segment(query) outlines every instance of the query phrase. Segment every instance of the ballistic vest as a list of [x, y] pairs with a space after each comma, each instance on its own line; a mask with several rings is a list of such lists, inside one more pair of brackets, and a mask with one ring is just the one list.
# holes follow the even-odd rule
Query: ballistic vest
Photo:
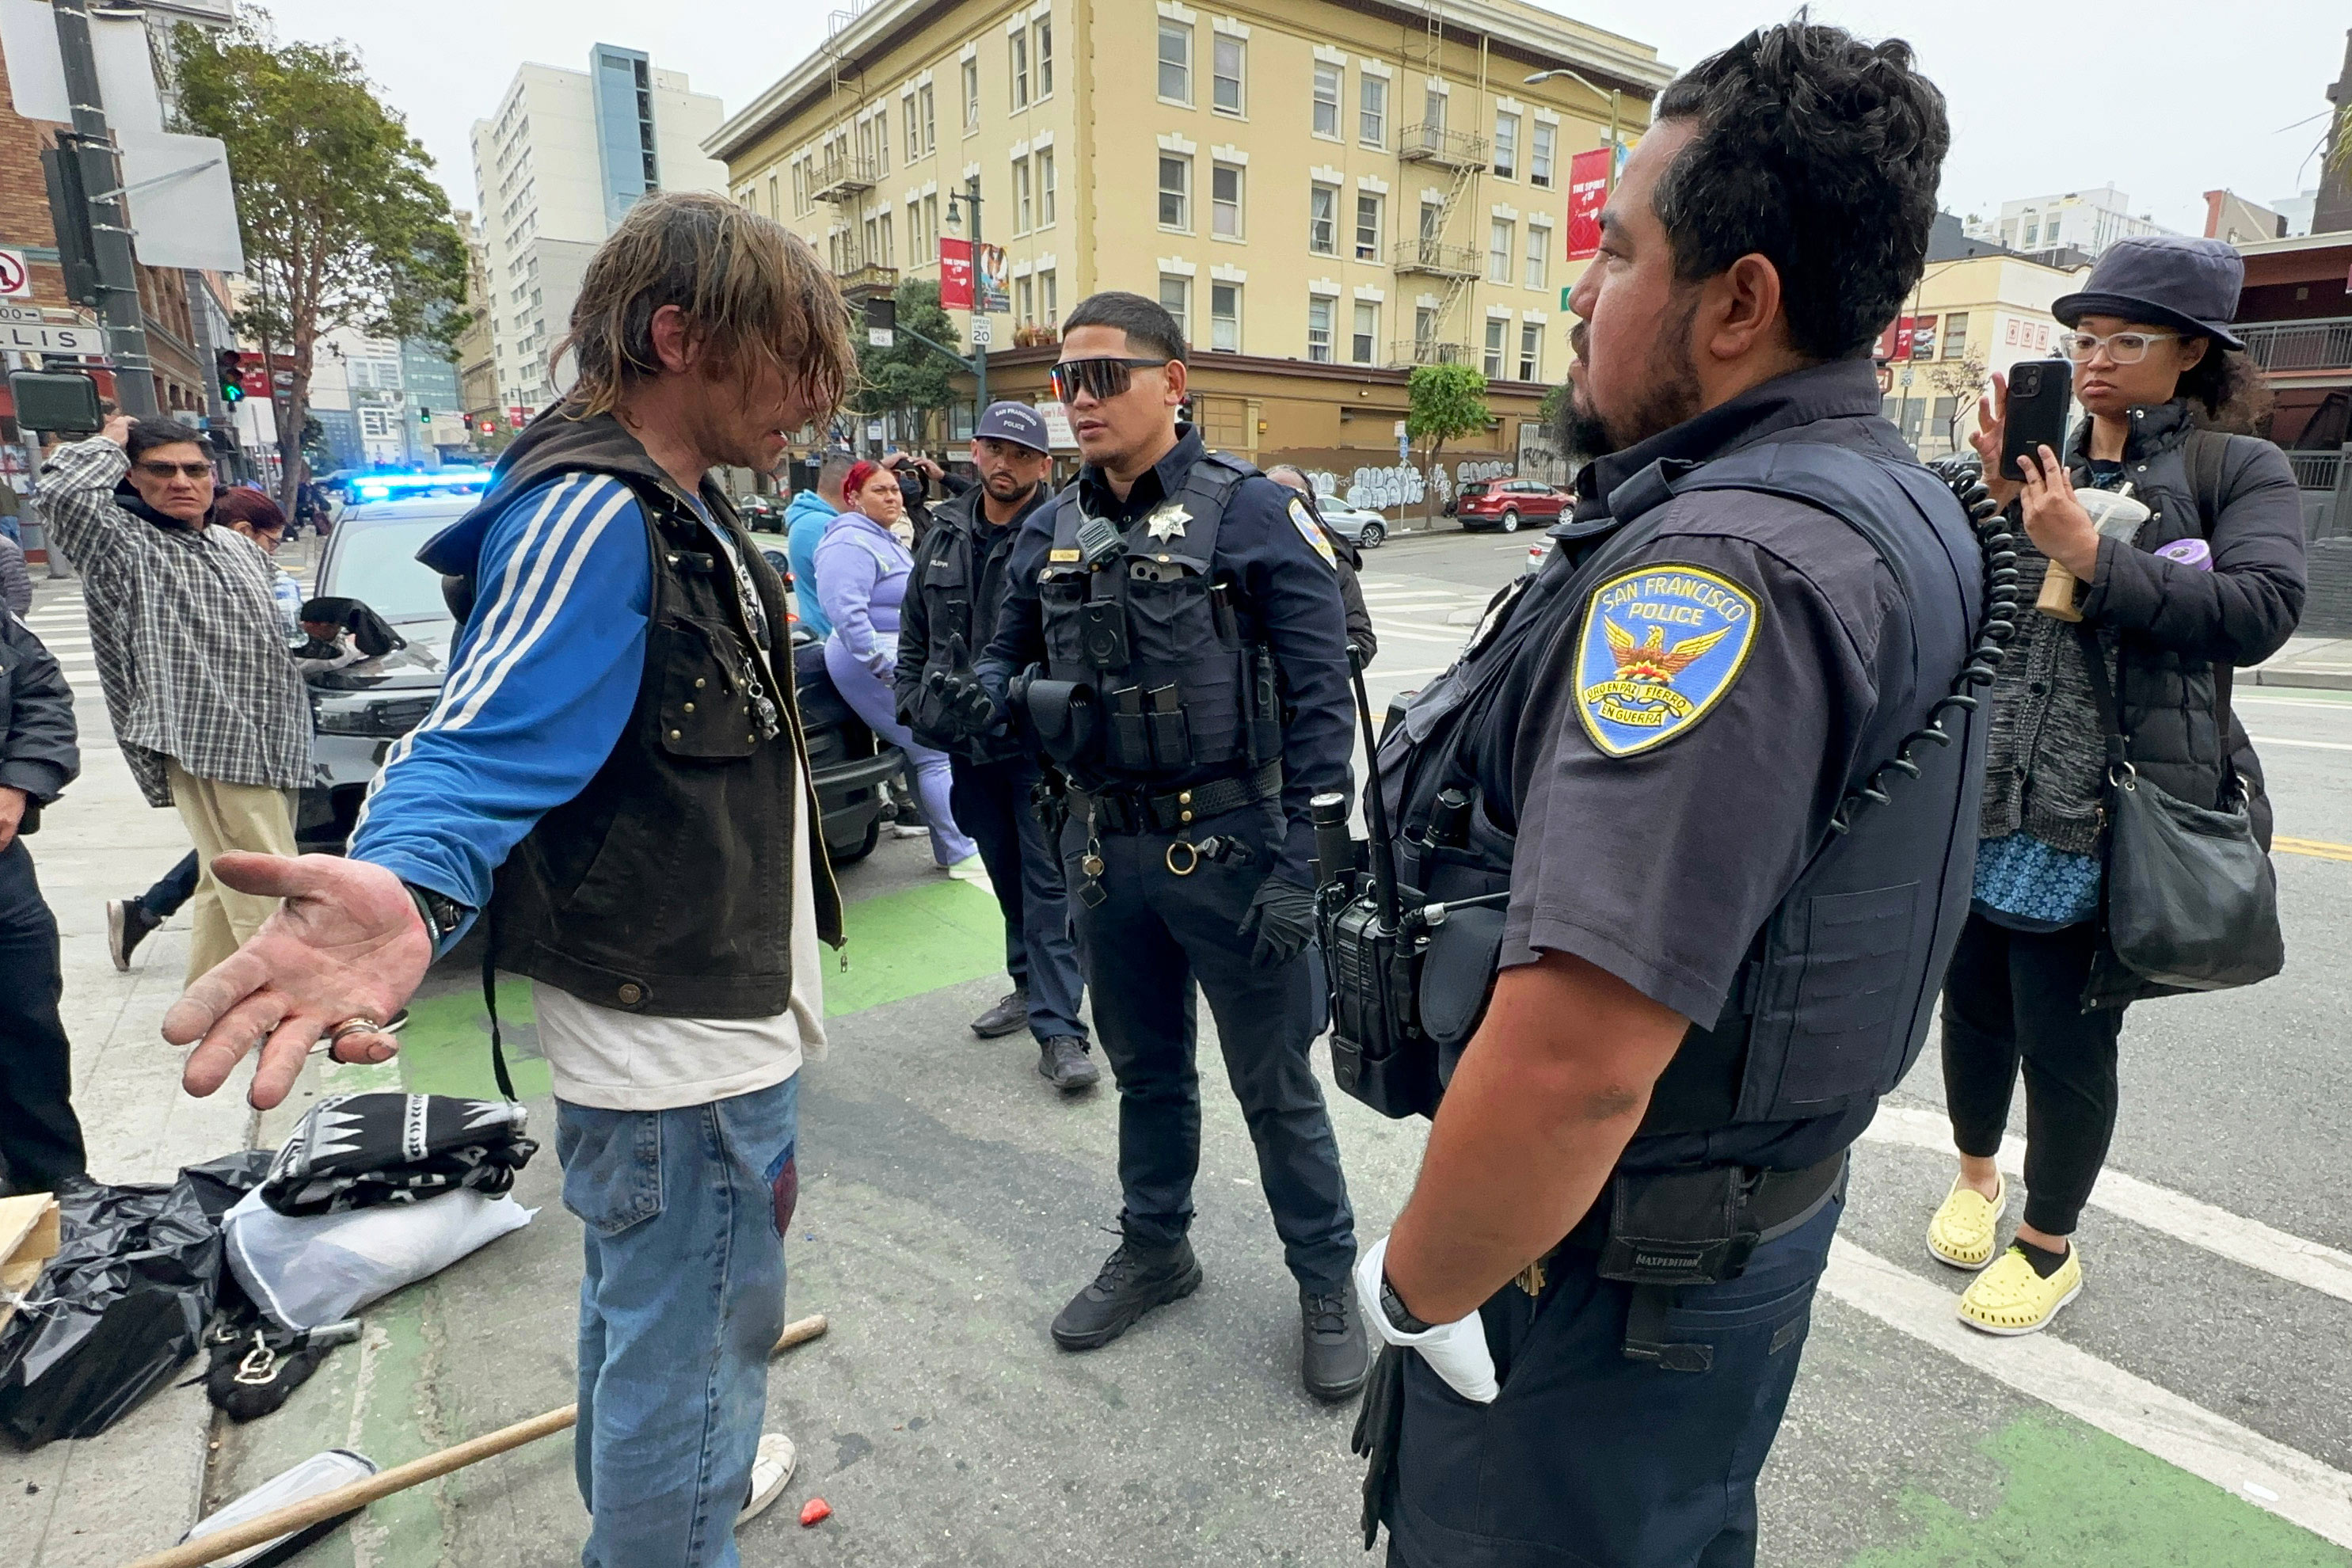
[[[1799, 500], [1836, 517], [1880, 556], [1899, 589], [1874, 656], [1876, 705], [1845, 786], [1844, 830], [1827, 833], [1753, 939], [1721, 1017], [1690, 1031], [1657, 1086], [1637, 1137], [1825, 1118], [1890, 1092], [1917, 1057], [1945, 965], [1969, 907], [1985, 740], [1983, 715], [1952, 709], [1942, 719], [1953, 743], [1912, 745], [1916, 777], [1896, 776], [1882, 803], [1857, 795], [1953, 688], [1978, 635], [1983, 583], [1979, 551], [1957, 499], [1922, 468], [1823, 442], [1765, 442], [1698, 466], [1660, 461], [1611, 492], [1606, 520], [1554, 530], [1563, 546], [1497, 602], [1463, 659], [1386, 725], [1379, 751], [1402, 880], [1432, 900], [1454, 900], [1508, 889], [1518, 803], [1484, 800], [1475, 750], [1492, 732], [1507, 749], [1531, 682], [1558, 679], [1590, 594], [1656, 535], [1664, 501], [1698, 489], [1749, 490]], [[1439, 1081], [1449, 1079], [1490, 997], [1505, 917], [1500, 908], [1455, 910], [1434, 933], [1423, 963], [1417, 1005], [1423, 1030], [1436, 1043]]]
[[1055, 499], [1051, 548], [1039, 582], [1048, 678], [1091, 687], [1098, 713], [1089, 754], [1070, 759], [1078, 771], [1124, 778], [1170, 779], [1210, 768], [1238, 772], [1276, 760], [1281, 752], [1281, 725], [1274, 662], [1262, 647], [1262, 633], [1231, 582], [1216, 576], [1215, 546], [1224, 510], [1255, 468], [1213, 451], [1194, 463], [1181, 486], [1151, 511], [1126, 526], [1124, 552], [1090, 567], [1078, 536], [1086, 517], [1074, 485]]

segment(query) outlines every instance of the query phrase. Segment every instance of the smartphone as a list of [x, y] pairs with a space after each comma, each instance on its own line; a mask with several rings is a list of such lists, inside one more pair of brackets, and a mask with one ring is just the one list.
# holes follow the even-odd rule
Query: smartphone
[[2038, 454], [2038, 448], [2045, 445], [2063, 458], [2072, 395], [2072, 364], [2064, 359], [2020, 362], [2010, 370], [2003, 410], [2006, 428], [1998, 468], [2001, 478], [2022, 481], [2027, 476], [2017, 461], [2021, 454]]

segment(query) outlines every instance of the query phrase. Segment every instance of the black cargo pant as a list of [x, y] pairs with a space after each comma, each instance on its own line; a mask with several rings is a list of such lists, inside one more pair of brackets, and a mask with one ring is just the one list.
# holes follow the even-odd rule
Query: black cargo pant
[[1307, 956], [1261, 970], [1250, 963], [1254, 941], [1237, 933], [1280, 843], [1282, 820], [1276, 808], [1261, 803], [1193, 826], [1192, 839], [1231, 835], [1248, 847], [1249, 862], [1202, 860], [1189, 876], [1171, 871], [1169, 835], [1099, 835], [1104, 899], [1091, 905], [1082, 894], [1087, 824], [1075, 812], [1064, 837], [1065, 865], [1097, 1031], [1120, 1098], [1119, 1161], [1125, 1235], [1146, 1245], [1171, 1246], [1185, 1235], [1192, 1218], [1192, 1187], [1199, 1163], [1201, 1114], [1194, 984], [1209, 1000], [1231, 1084], [1256, 1149], [1261, 1181], [1290, 1270], [1303, 1287], [1324, 1293], [1347, 1289], [1356, 1253], [1352, 1216], [1330, 1120], [1307, 1056], [1314, 1033]]
[[1623, 1355], [1632, 1286], [1597, 1276], [1598, 1253], [1564, 1247], [1550, 1261], [1538, 1296], [1508, 1284], [1480, 1309], [1501, 1392], [1492, 1404], [1477, 1405], [1454, 1393], [1416, 1353], [1407, 1352], [1390, 1568], [1753, 1568], [1758, 1545], [1755, 1481], [1778, 1434], [1809, 1330], [1811, 1306], [1843, 1208], [1842, 1195], [1796, 1230], [1759, 1247], [1739, 1278], [1711, 1285], [1676, 1287], [1665, 1321], [1667, 1342], [1706, 1345], [1711, 1352], [1706, 1371], [1675, 1371]]
[[2013, 1090], [2021, 1072], [2027, 1101], [2024, 1223], [2050, 1236], [2071, 1236], [2101, 1170], [2114, 1131], [2119, 1101], [2118, 1044], [2125, 1009], [2121, 1005], [2085, 1011], [2081, 1001], [2099, 941], [2097, 921], [2085, 921], [2050, 933], [2011, 930], [1973, 912], [1965, 924], [1946, 974], [1941, 1016], [1941, 1058], [1956, 1146], [1964, 1154], [1990, 1159], [1998, 1152], [2006, 1131]]
[[20, 837], [0, 851], [0, 1191], [52, 1191], [62, 1179], [85, 1173], [83, 1132], [70, 1104], [69, 1046], [58, 1011], [62, 987], [58, 928], [39, 889], [31, 856]]

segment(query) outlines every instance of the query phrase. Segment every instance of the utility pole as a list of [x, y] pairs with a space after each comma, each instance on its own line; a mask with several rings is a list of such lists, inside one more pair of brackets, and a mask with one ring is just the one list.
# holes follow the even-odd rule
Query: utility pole
[[[971, 360], [976, 384], [975, 425], [989, 403], [987, 367], [989, 327], [984, 325], [987, 301], [982, 269], [982, 223], [979, 177], [974, 175], [968, 179], [962, 199], [971, 208], [971, 261], [972, 301], [971, 313], [974, 323]], [[958, 225], [957, 196], [950, 194], [948, 220], [951, 227]]]
[[80, 164], [89, 195], [86, 212], [65, 216], [88, 226], [97, 276], [98, 309], [112, 360], [119, 404], [124, 412], [141, 419], [156, 416], [159, 407], [147, 346], [119, 156], [104, 112], [94, 58], [86, 0], [51, 0], [72, 116], [71, 154]]

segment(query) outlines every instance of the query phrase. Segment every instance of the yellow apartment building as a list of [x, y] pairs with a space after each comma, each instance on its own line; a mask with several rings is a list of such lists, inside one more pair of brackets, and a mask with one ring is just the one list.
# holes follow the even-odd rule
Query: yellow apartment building
[[1995, 252], [1930, 260], [1903, 314], [1881, 340], [1878, 354], [1885, 413], [1925, 459], [1945, 456], [1964, 444], [1977, 398], [1996, 372], [2005, 374], [2017, 361], [2054, 356], [2060, 326], [2049, 309], [2061, 295], [2081, 289], [2089, 268], [2064, 269], [2018, 255]]
[[853, 295], [937, 274], [940, 238], [972, 236], [969, 189], [978, 188], [982, 240], [1003, 248], [1007, 310], [992, 318], [991, 394], [1042, 402], [1061, 314], [1089, 292], [1119, 288], [1158, 298], [1179, 318], [1194, 349], [1194, 416], [1212, 443], [1266, 463], [1293, 460], [1394, 506], [1421, 500], [1422, 483], [1397, 451], [1412, 365], [1464, 360], [1486, 373], [1495, 420], [1486, 435], [1449, 447], [1445, 488], [1540, 456], [1538, 404], [1566, 366], [1564, 296], [1585, 263], [1566, 258], [1570, 159], [1606, 143], [1613, 115], [1625, 142], [1647, 124], [1650, 101], [1672, 74], [1654, 48], [1515, 0], [1434, 0], [1428, 5], [1323, 0], [1195, 8], [1176, 0], [877, 0], [854, 16], [837, 12], [830, 37], [706, 142], [738, 198], [810, 239]]

